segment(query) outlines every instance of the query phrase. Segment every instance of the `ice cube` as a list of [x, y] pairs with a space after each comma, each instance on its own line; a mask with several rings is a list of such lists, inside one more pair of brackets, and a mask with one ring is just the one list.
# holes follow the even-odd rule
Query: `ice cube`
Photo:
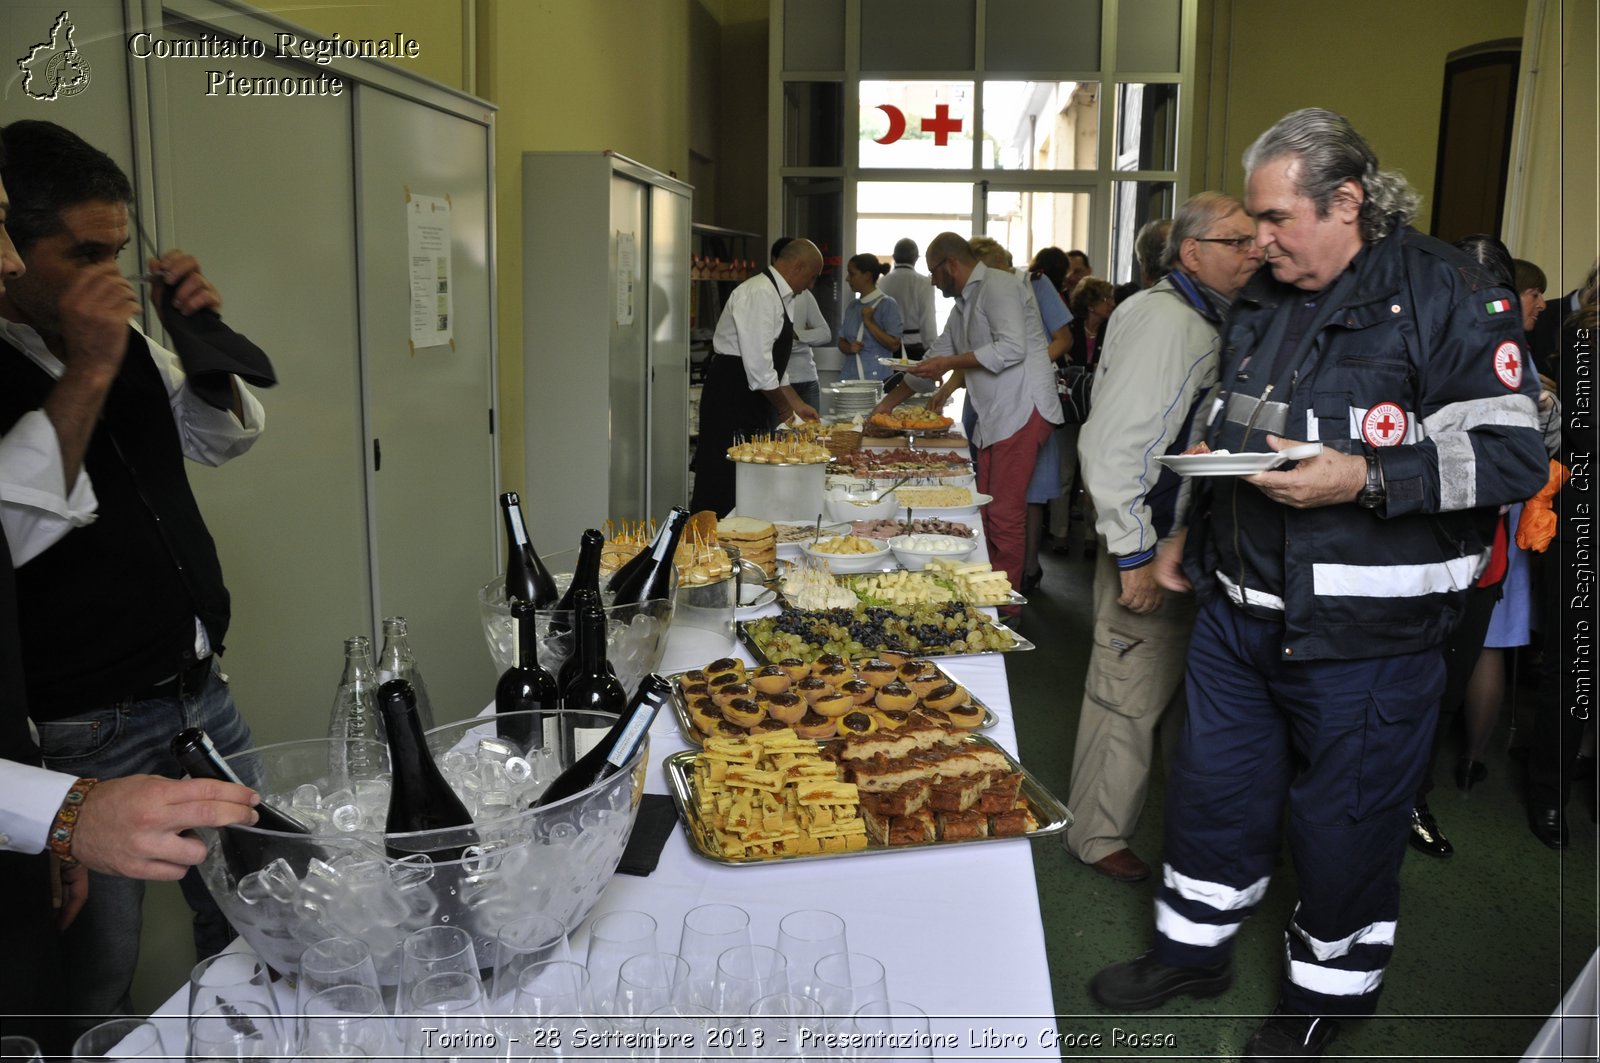
[[317, 786], [308, 783], [298, 786], [293, 792], [290, 799], [291, 808], [298, 810], [315, 811], [321, 807], [321, 795]]
[[288, 861], [281, 857], [273, 860], [255, 874], [259, 874], [266, 894], [271, 899], [287, 903], [293, 899], [298, 888], [299, 881]]
[[472, 771], [474, 767], [474, 757], [461, 750], [451, 749], [440, 760], [440, 768], [447, 773], [465, 774]]
[[391, 883], [402, 891], [408, 891], [427, 884], [433, 878], [435, 869], [431, 857], [423, 853], [415, 853], [396, 860], [389, 865], [388, 870]]
[[480, 739], [477, 754], [479, 765], [489, 762], [497, 762], [502, 764], [518, 753], [518, 747], [513, 743], [497, 737], [485, 737]]
[[353, 832], [359, 830], [366, 821], [367, 817], [363, 810], [358, 804], [352, 802], [337, 806], [332, 811], [330, 819], [335, 829], [341, 832]]

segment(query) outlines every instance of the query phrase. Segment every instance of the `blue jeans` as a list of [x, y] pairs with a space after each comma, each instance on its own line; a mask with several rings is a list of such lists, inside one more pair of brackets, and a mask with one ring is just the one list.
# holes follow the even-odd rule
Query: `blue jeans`
[[[203, 727], [223, 755], [231, 755], [253, 746], [250, 730], [236, 709], [228, 683], [213, 659], [211, 670], [191, 689], [176, 689], [170, 696], [151, 699], [130, 698], [66, 718], [37, 723], [44, 762], [48, 768], [81, 777], [112, 778], [145, 773], [180, 779], [184, 774], [168, 749], [173, 735], [187, 727]], [[129, 993], [138, 959], [144, 882], [91, 871], [88, 902], [62, 938], [63, 970], [71, 973], [72, 999], [62, 1001], [59, 1010], [92, 1016], [130, 1013]], [[191, 869], [179, 884], [194, 915], [196, 958], [205, 958], [224, 948], [236, 935], [204, 887], [197, 870]], [[252, 759], [236, 766], [247, 785], [260, 783], [260, 766]]]

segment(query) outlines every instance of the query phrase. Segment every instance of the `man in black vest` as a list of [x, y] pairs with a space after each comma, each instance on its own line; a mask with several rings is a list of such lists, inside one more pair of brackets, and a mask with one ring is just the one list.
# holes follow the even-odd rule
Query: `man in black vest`
[[[191, 395], [177, 357], [151, 341], [131, 323], [139, 304], [115, 257], [129, 241], [130, 184], [112, 159], [52, 123], [24, 121], [0, 129], [6, 160], [0, 172], [11, 196], [8, 224], [28, 271], [9, 280], [0, 301], [0, 434], [10, 433], [39, 411], [65, 415], [58, 475], [74, 487], [61, 506], [53, 506], [23, 472], [0, 490], [13, 559], [28, 708], [36, 724], [45, 766], [77, 778], [183, 774], [166, 749], [173, 733], [187, 726], [203, 726], [226, 755], [248, 748], [252, 741], [215, 663], [228, 627], [229, 602], [215, 548], [186, 479], [184, 457], [216, 465], [249, 449], [265, 420], [259, 402], [235, 382], [233, 409], [217, 410]], [[60, 1010], [94, 1014], [124, 1011], [137, 957], [143, 889], [140, 881], [92, 873], [88, 901], [62, 940], [64, 964], [75, 984]], [[154, 302], [188, 315], [222, 302], [191, 256], [174, 251], [150, 260]], [[196, 916], [196, 950], [206, 956], [227, 944], [232, 932], [193, 873], [183, 887]], [[103, 388], [103, 403], [63, 404], [62, 394], [87, 382]]]

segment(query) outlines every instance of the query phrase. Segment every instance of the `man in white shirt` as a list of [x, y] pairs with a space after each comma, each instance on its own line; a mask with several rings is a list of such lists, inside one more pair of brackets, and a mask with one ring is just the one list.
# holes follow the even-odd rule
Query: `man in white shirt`
[[[991, 563], [1015, 585], [1021, 582], [1025, 537], [1026, 490], [1041, 448], [1062, 416], [1040, 315], [1025, 308], [1024, 283], [1009, 271], [992, 270], [977, 260], [966, 238], [947, 231], [934, 238], [927, 252], [931, 278], [943, 294], [956, 301], [943, 331], [919, 364], [907, 370], [907, 376], [933, 381], [952, 370], [965, 369], [968, 397], [979, 417], [972, 442], [977, 448], [977, 489], [993, 498], [982, 510]], [[876, 408], [888, 411], [912, 394], [911, 386], [902, 382]]]
[[919, 361], [938, 333], [931, 279], [918, 273], [914, 266], [919, 254], [917, 242], [903, 237], [895, 245], [893, 253], [894, 265], [888, 274], [878, 281], [878, 288], [896, 301], [900, 308], [903, 322], [901, 338], [906, 357]]
[[[801, 400], [816, 409], [821, 410], [819, 377], [813, 348], [830, 344], [834, 334], [810, 289], [796, 294], [790, 308], [794, 331], [794, 339], [787, 371], [790, 383]], [[772, 245], [771, 259], [775, 263], [783, 248], [793, 241], [793, 237], [781, 237]], [[779, 411], [775, 408], [771, 411], [774, 428], [781, 423]]]
[[695, 477], [691, 510], [711, 509], [725, 516], [735, 504], [735, 470], [725, 453], [736, 439], [768, 432], [775, 416], [783, 422], [794, 417], [812, 421], [819, 419], [815, 408], [801, 399], [785, 375], [795, 335], [792, 306], [797, 295], [810, 289], [822, 269], [822, 254], [810, 240], [795, 239], [782, 248], [770, 268], [744, 281], [731, 294], [714, 331], [701, 402], [698, 441], [693, 466]]
[[[41, 409], [25, 416], [10, 434], [0, 437], [0, 501], [25, 496], [27, 505], [6, 506], [0, 525], [0, 870], [13, 903], [0, 938], [0, 951], [11, 960], [0, 969], [0, 1013], [8, 1014], [7, 1027], [34, 1037], [51, 1055], [64, 1052], [68, 1036], [62, 1026], [36, 1017], [55, 1003], [60, 990], [56, 932], [72, 923], [87, 898], [88, 870], [146, 878], [177, 879], [205, 856], [205, 843], [182, 833], [194, 827], [254, 822], [256, 795], [246, 788], [211, 780], [168, 780], [145, 775], [110, 780], [85, 790], [75, 775], [43, 769], [28, 729], [14, 586], [14, 564], [22, 563], [92, 514], [96, 503], [81, 461], [121, 356], [113, 348], [98, 348], [108, 359], [74, 362]], [[94, 274], [62, 304], [75, 319], [91, 320], [122, 302], [113, 267]], [[26, 272], [4, 224], [11, 205], [0, 182], [0, 300], [7, 282]], [[31, 543], [27, 556], [11, 551], [7, 531], [13, 529]], [[49, 908], [55, 892], [60, 892], [57, 913]]]

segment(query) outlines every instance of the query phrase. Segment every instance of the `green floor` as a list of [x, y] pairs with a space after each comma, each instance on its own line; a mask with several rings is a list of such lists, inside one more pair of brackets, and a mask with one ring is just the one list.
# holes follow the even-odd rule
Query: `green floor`
[[[1330, 1055], [1371, 1059], [1518, 1059], [1596, 946], [1597, 832], [1578, 794], [1567, 808], [1574, 844], [1564, 855], [1541, 846], [1527, 830], [1507, 744], [1507, 713], [1489, 759], [1490, 777], [1464, 799], [1442, 772], [1432, 809], [1457, 852], [1449, 861], [1407, 852], [1396, 953], [1388, 969], [1379, 1017], [1341, 1029]], [[1032, 843], [1059, 1028], [1062, 1034], [1099, 1035], [1107, 1047], [1118, 1029], [1125, 1035], [1171, 1035], [1171, 1046], [1062, 1049], [1073, 1058], [1231, 1059], [1276, 1001], [1285, 927], [1295, 899], [1294, 875], [1285, 855], [1261, 908], [1238, 935], [1235, 988], [1213, 1001], [1179, 1000], [1149, 1014], [1108, 1016], [1088, 997], [1086, 979], [1102, 966], [1138, 955], [1151, 944], [1154, 880], [1130, 886], [1104, 879], [1066, 853], [1057, 838]], [[1048, 787], [1065, 799], [1091, 631], [1089, 599], [1092, 561], [1047, 552], [1045, 581], [1017, 623], [1040, 650], [1008, 656], [1007, 663], [1022, 759]], [[1159, 765], [1132, 848], [1155, 867], [1161, 855], [1163, 778]]]

